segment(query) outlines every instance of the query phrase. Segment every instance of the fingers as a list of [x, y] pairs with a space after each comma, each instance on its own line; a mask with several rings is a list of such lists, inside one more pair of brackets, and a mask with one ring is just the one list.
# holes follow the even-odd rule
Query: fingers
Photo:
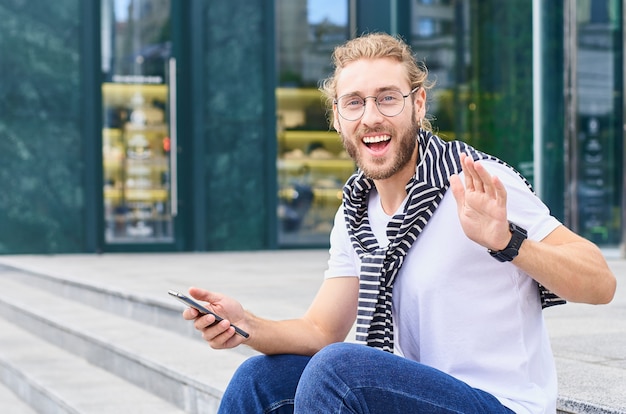
[[468, 191], [472, 191], [484, 192], [483, 186], [480, 180], [480, 177], [477, 172], [475, 168], [475, 164], [473, 159], [464, 154], [461, 157], [462, 167], [463, 165], [463, 171], [465, 174], [465, 186]]
[[201, 332], [203, 339], [208, 342], [211, 347], [215, 349], [221, 349], [230, 347], [233, 338], [236, 334], [235, 329], [231, 326], [229, 321], [225, 320], [218, 322], [215, 321], [215, 317], [211, 315], [206, 315], [197, 319], [194, 323], [194, 327]]
[[495, 193], [496, 198], [499, 206], [506, 209], [507, 197], [507, 192], [505, 186], [497, 176], [492, 176], [492, 183]]
[[[200, 331], [204, 331], [206, 329], [215, 325], [217, 325], [216, 323], [216, 319], [214, 315], [208, 314], [204, 315], [200, 314], [195, 318], [194, 324], [194, 328]], [[225, 325], [229, 326], [229, 322]], [[225, 321], [220, 321], [223, 322]]]
[[[203, 305], [210, 310], [214, 310], [212, 308], [211, 302], [217, 302], [221, 296], [221, 295], [207, 291], [207, 290], [191, 287], [189, 291], [190, 296], [199, 301], [204, 302]], [[202, 314], [197, 310], [190, 307], [185, 309], [183, 313], [183, 318], [187, 320], [192, 320], [196, 318]]]
[[183, 313], [184, 319], [193, 321], [193, 327], [201, 333], [203, 339], [208, 342], [211, 347], [216, 349], [231, 348], [240, 345], [246, 339], [236, 333], [236, 329], [231, 324], [230, 320], [242, 322], [245, 315], [245, 312], [239, 302], [225, 295], [194, 287], [190, 287], [189, 292], [190, 296], [201, 302], [212, 313], [206, 314], [193, 308], [186, 309]]
[[188, 291], [191, 296], [198, 300], [204, 301], [210, 303], [217, 302], [223, 298], [223, 295], [203, 289], [195, 287], [190, 287]]
[[196, 309], [191, 308], [187, 307], [183, 312], [183, 318], [186, 320], [193, 320], [197, 318], [200, 314]]
[[457, 203], [459, 207], [464, 205], [465, 201], [465, 189], [458, 175], [456, 173], [450, 177], [450, 188]]
[[[192, 308], [188, 308], [182, 313], [185, 320], [193, 320], [194, 328], [200, 332], [204, 340], [208, 342], [211, 347], [215, 349], [220, 349], [229, 348], [239, 344], [243, 341], [237, 338], [236, 331], [231, 325], [229, 320], [225, 319], [218, 322], [213, 314], [202, 314], [197, 310]], [[219, 302], [226, 298], [224, 295], [191, 286], [189, 293], [192, 297], [200, 301], [207, 302], [203, 305], [212, 311], [217, 307], [216, 311], [221, 317], [226, 315], [219, 312], [223, 311]]]
[[[495, 178], [499, 182], [496, 177], [492, 177], [486, 169], [482, 165], [480, 162], [476, 162], [470, 157], [462, 153], [461, 160], [466, 178], [466, 187], [468, 191], [475, 191], [479, 193], [484, 193], [493, 199], [497, 198], [500, 188], [496, 188], [494, 181]], [[504, 188], [501, 184], [501, 189], [505, 189]]]

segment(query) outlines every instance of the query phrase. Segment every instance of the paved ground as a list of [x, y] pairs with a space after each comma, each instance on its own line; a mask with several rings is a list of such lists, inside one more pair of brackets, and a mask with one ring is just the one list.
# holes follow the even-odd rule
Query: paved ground
[[[132, 294], [147, 296], [157, 301], [172, 302], [167, 293], [168, 288], [186, 291], [192, 284], [236, 296], [249, 309], [262, 316], [273, 318], [287, 318], [300, 315], [314, 296], [323, 276], [327, 258], [326, 250], [292, 250], [265, 252], [139, 254], [18, 256], [0, 256], [0, 262], [29, 270], [81, 280], [112, 289], [122, 289]], [[590, 412], [603, 412], [602, 407], [620, 408], [626, 412], [626, 289], [622, 288], [626, 281], [626, 260], [620, 259], [618, 252], [606, 251], [606, 256], [618, 279], [618, 290], [615, 300], [610, 305], [598, 306], [572, 304], [546, 309], [545, 314], [559, 371], [561, 396], [573, 401], [589, 402]]]

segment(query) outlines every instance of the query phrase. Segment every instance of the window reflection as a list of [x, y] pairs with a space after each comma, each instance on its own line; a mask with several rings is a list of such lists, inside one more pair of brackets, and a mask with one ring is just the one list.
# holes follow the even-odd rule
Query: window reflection
[[170, 0], [101, 0], [101, 35], [103, 119], [102, 141], [105, 238], [106, 243], [169, 243], [173, 241], [175, 200], [171, 177], [172, 169], [171, 147], [176, 143], [171, 137], [168, 96], [169, 90], [169, 60], [171, 53], [170, 18]]
[[417, 59], [425, 62], [432, 80], [436, 80], [436, 87], [432, 91], [433, 97], [429, 102], [429, 115], [435, 119], [434, 125], [439, 131], [442, 138], [447, 139], [456, 139], [458, 134], [463, 128], [462, 124], [454, 114], [458, 113], [457, 109], [459, 94], [465, 81], [460, 75], [463, 71], [458, 69], [466, 64], [463, 47], [466, 34], [463, 30], [464, 24], [459, 24], [466, 19], [466, 10], [467, 2], [460, 2], [456, 5], [449, 1], [423, 0], [414, 0], [412, 10], [411, 46], [416, 54]]
[[578, 161], [577, 182], [578, 228], [581, 235], [599, 244], [618, 244], [620, 237], [620, 188], [621, 166], [617, 164], [614, 154], [620, 154], [621, 130], [621, 107], [622, 73], [620, 48], [621, 44], [617, 41], [621, 16], [619, 2], [608, 0], [579, 0], [577, 6], [578, 24], [577, 67], [576, 72], [578, 100], [578, 118], [577, 155]]
[[419, 18], [417, 23], [418, 27], [418, 36], [423, 37], [431, 37], [435, 35], [435, 21], [431, 18], [426, 17], [424, 18]]
[[341, 201], [341, 191], [343, 184], [355, 169], [354, 164], [345, 152], [336, 131], [330, 132], [321, 93], [317, 90], [319, 81], [329, 75], [332, 69], [330, 57], [334, 47], [348, 39], [348, 9], [347, 0], [276, 0], [277, 20], [277, 96], [278, 184], [278, 237], [280, 246], [305, 246], [326, 245], [334, 216]]

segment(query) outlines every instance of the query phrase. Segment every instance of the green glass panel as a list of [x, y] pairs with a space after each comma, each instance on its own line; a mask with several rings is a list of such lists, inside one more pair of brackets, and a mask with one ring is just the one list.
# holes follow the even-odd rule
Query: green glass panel
[[541, 107], [542, 163], [541, 167], [542, 181], [542, 199], [549, 207], [552, 214], [565, 223], [565, 191], [564, 138], [565, 134], [564, 115], [564, 49], [563, 2], [541, 2], [541, 51], [541, 69], [542, 85], [540, 93]]
[[576, 63], [577, 121], [576, 154], [577, 160], [576, 181], [577, 229], [581, 235], [599, 244], [608, 245], [617, 245], [621, 237], [621, 194], [623, 170], [621, 155], [623, 153], [622, 102], [623, 79], [622, 52], [621, 2], [617, 0], [578, 0], [577, 5], [577, 56]]
[[84, 213], [83, 186], [84, 170], [81, 137], [80, 16], [80, 0], [61, 0], [52, 2], [45, 0], [20, 1], [4, 0], [0, 5], [0, 141], [0, 253], [48, 253], [81, 251], [84, 241]]
[[495, 0], [468, 0], [453, 2], [414, 2], [412, 36], [412, 45], [418, 59], [423, 60], [436, 84], [432, 92], [433, 97], [429, 113], [434, 120], [433, 125], [443, 139], [460, 139], [479, 149], [500, 157], [518, 169], [531, 181], [533, 172], [532, 109], [532, 34], [531, 27], [532, 15], [531, 2], [524, 0], [512, 0], [504, 2]]
[[206, 228], [196, 230], [206, 232], [207, 250], [250, 250], [267, 248], [270, 238], [268, 224], [274, 203], [275, 169], [269, 170], [275, 156], [273, 99], [269, 93], [274, 88], [267, 83], [273, 74], [272, 55], [273, 36], [268, 32], [272, 22], [266, 1], [259, 0], [204, 1], [202, 36], [203, 59], [197, 61], [202, 67], [204, 82], [193, 87], [203, 87], [202, 118], [204, 127], [198, 139], [202, 141], [203, 155], [201, 159], [204, 176], [198, 177], [206, 193], [205, 202]]

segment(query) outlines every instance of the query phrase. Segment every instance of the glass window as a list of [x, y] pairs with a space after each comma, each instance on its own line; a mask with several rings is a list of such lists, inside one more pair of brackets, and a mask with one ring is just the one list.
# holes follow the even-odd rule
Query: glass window
[[433, 125], [444, 139], [455, 139], [464, 126], [459, 122], [459, 112], [456, 107], [459, 103], [459, 93], [462, 89], [463, 78], [458, 76], [469, 55], [466, 46], [466, 33], [463, 29], [463, 25], [458, 25], [458, 34], [452, 30], [456, 24], [463, 21], [464, 15], [459, 15], [459, 7], [432, 1], [414, 0], [412, 10], [411, 44], [418, 60], [424, 62], [429, 71], [430, 80], [436, 80], [436, 87], [431, 91], [432, 97], [429, 101], [428, 116], [434, 119]]
[[481, 150], [499, 157], [511, 164], [532, 181], [533, 177], [532, 96], [532, 31], [528, 29], [532, 23], [532, 3], [525, 0], [510, 0], [506, 2], [495, 0], [473, 0], [439, 1], [426, 4], [418, 0], [413, 0], [412, 5], [411, 44], [418, 59], [424, 62], [436, 84], [432, 90], [427, 113], [433, 120], [433, 126], [441, 138], [450, 140], [459, 139]]
[[417, 31], [419, 37], [432, 37], [435, 33], [435, 23], [434, 19], [426, 17], [427, 18], [419, 18], [417, 22], [417, 27], [418, 25]]
[[170, 149], [174, 141], [170, 132], [169, 102], [171, 41], [170, 30], [170, 0], [101, 0], [102, 12], [102, 70], [104, 81], [102, 85], [103, 107], [103, 189], [105, 208], [105, 242], [110, 243], [160, 243], [173, 241], [173, 221], [176, 198], [170, 185], [172, 161]]
[[614, 0], [577, 0], [577, 28], [576, 75], [578, 132], [575, 145], [577, 161], [577, 229], [581, 235], [599, 244], [617, 245], [621, 238], [621, 187], [623, 171], [621, 156], [623, 152], [622, 135], [622, 97], [623, 81], [621, 27], [621, 2]]
[[335, 214], [340, 204], [343, 184], [355, 169], [354, 163], [345, 152], [338, 134], [330, 129], [322, 96], [318, 89], [319, 81], [327, 77], [332, 70], [330, 57], [334, 47], [348, 39], [348, 11], [347, 0], [276, 0], [277, 22], [277, 91], [278, 189], [278, 240], [280, 246], [305, 246], [326, 245]]

